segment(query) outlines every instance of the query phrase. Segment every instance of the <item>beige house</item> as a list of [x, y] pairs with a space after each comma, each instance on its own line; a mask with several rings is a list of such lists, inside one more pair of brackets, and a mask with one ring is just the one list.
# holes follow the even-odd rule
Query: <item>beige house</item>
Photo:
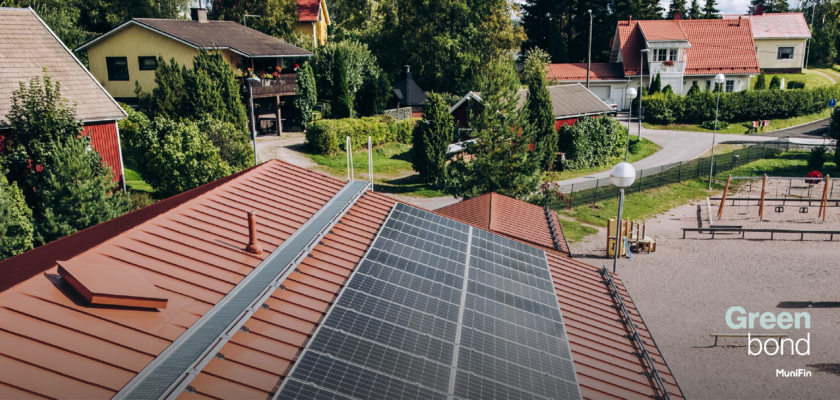
[[806, 47], [811, 35], [808, 25], [802, 13], [764, 13], [761, 7], [757, 7], [751, 15], [744, 16], [734, 15], [724, 15], [725, 19], [749, 18], [751, 22], [759, 68], [768, 73], [800, 73], [805, 66], [806, 52]]
[[332, 21], [327, 8], [326, 0], [297, 0], [297, 9], [299, 17], [298, 25], [295, 27], [297, 32], [313, 40], [313, 46], [316, 47], [327, 43], [327, 27], [331, 25]]

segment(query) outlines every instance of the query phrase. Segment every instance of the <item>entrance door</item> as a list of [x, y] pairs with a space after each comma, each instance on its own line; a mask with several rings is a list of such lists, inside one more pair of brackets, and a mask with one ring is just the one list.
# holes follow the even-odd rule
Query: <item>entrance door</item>
[[611, 99], [618, 105], [618, 109], [621, 110], [625, 110], [624, 102], [625, 98], [623, 88], [621, 87], [616, 87], [612, 88], [612, 94]]

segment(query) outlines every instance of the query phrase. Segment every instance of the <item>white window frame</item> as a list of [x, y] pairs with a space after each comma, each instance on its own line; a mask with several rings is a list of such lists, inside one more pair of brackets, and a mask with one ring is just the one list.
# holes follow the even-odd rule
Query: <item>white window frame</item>
[[679, 49], [670, 49], [668, 53], [669, 59], [672, 61], [677, 62], [679, 59]]
[[[795, 59], [795, 55], [796, 47], [794, 46], [777, 46], [776, 59], [778, 61], [794, 61]], [[790, 58], [780, 58], [780, 50], [782, 49], [792, 49], [791, 56]]]
[[666, 49], [655, 49], [654, 54], [655, 60], [653, 61], [659, 62], [663, 62], [668, 60], [668, 53]]
[[724, 92], [730, 93], [735, 91], [735, 80], [726, 80], [724, 84]]

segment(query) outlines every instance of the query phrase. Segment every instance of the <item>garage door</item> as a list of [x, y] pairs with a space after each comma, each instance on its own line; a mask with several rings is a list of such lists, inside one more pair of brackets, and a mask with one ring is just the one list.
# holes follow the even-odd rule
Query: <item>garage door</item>
[[608, 86], [591, 86], [590, 89], [593, 93], [599, 97], [600, 99], [605, 100], [610, 98], [610, 87]]

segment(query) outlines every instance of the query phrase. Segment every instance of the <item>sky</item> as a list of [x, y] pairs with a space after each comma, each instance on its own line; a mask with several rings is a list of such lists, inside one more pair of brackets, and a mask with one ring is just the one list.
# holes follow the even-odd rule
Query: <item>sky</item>
[[[750, 0], [718, 0], [718, 8], [725, 14], [746, 14], [750, 4]], [[660, 4], [667, 10], [671, 0], [660, 0]], [[789, 6], [791, 7], [795, 7], [799, 5], [799, 0], [788, 0]], [[700, 2], [701, 6], [706, 2], [701, 0]], [[691, 1], [690, 0], [686, 2], [690, 5]]]

